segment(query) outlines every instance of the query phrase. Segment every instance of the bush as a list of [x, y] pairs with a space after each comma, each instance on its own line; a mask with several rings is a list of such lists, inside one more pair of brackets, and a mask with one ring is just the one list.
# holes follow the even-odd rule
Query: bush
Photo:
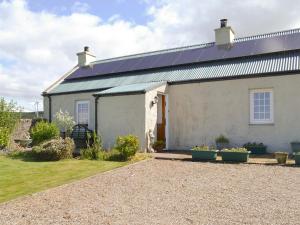
[[1, 149], [7, 146], [9, 142], [9, 129], [7, 128], [0, 127], [0, 149]]
[[253, 142], [254, 143], [249, 142], [245, 144], [244, 143], [243, 147], [248, 149], [249, 148], [258, 148], [256, 147], [261, 148], [266, 148], [266, 147], [263, 143], [259, 143]]
[[90, 144], [90, 142], [91, 136], [90, 138], [88, 134], [88, 139], [87, 148], [85, 149], [81, 149], [80, 152], [81, 156], [83, 159], [87, 159], [94, 160], [101, 159], [101, 157], [100, 153], [103, 152], [102, 144], [102, 140], [100, 136], [96, 136], [98, 135], [94, 132], [92, 135], [92, 144]]
[[32, 128], [30, 132], [32, 140], [33, 145], [36, 145], [41, 143], [44, 141], [52, 139], [58, 138], [60, 133], [58, 128], [55, 124], [46, 122], [44, 121], [40, 121], [42, 122], [39, 122]]
[[33, 156], [35, 159], [43, 161], [55, 161], [63, 159], [71, 158], [74, 148], [75, 147], [74, 142], [71, 138], [65, 138], [67, 139], [58, 138], [60, 139], [55, 139], [47, 141], [37, 146], [34, 146], [32, 150]]
[[55, 114], [54, 122], [60, 130], [62, 132], [66, 132], [67, 135], [71, 134], [71, 133], [73, 129], [74, 124], [75, 126], [75, 122], [72, 116], [67, 111], [63, 112], [61, 110]]
[[165, 142], [161, 140], [158, 140], [154, 142], [152, 147], [156, 150], [159, 151], [164, 149], [165, 147]]
[[20, 113], [21, 109], [13, 102], [7, 102], [3, 99], [5, 98], [0, 97], [0, 149], [8, 146], [10, 138], [10, 136], [14, 129], [20, 118]]
[[218, 143], [222, 143], [229, 144], [229, 139], [224, 136], [225, 135], [221, 135], [215, 139], [215, 142]]
[[116, 149], [112, 149], [112, 150], [105, 152], [107, 151], [104, 151], [100, 152], [99, 157], [99, 159], [109, 161], [123, 161], [125, 160], [123, 155], [117, 150]]
[[131, 157], [135, 155], [139, 148], [139, 142], [138, 137], [137, 137], [133, 135], [128, 135], [126, 136], [121, 136], [117, 137], [115, 147], [115, 149], [119, 151], [124, 160], [126, 160]]

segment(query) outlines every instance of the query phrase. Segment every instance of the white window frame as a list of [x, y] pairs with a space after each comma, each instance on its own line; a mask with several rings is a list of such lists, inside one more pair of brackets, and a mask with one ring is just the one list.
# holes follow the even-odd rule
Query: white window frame
[[88, 104], [88, 127], [90, 124], [90, 101], [86, 100], [79, 100], [81, 101], [76, 101], [76, 120], [77, 124], [79, 124], [79, 120], [78, 109], [78, 105], [81, 104]]
[[[269, 89], [271, 88], [267, 89], [254, 89], [250, 90], [250, 124], [273, 124], [274, 122], [274, 104], [273, 89]], [[254, 94], [257, 93], [266, 93], [264, 92], [269, 92], [270, 94], [270, 119], [254, 119]]]

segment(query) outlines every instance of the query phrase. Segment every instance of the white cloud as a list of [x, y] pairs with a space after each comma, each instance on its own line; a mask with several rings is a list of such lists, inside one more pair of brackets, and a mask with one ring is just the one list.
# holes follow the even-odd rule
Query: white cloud
[[24, 99], [28, 104], [36, 99], [45, 88], [76, 64], [76, 53], [82, 50], [83, 46], [90, 46], [92, 52], [96, 54], [98, 58], [103, 58], [184, 45], [213, 41], [214, 35], [213, 29], [219, 26], [219, 18], [227, 18], [238, 36], [242, 36], [300, 27], [300, 17], [299, 10], [300, 6], [297, 1], [289, 0], [284, 1], [276, 0], [246, 0], [242, 1], [228, 0], [212, 0], [208, 1], [190, 0], [158, 0], [154, 1], [142, 0], [148, 4], [148, 11], [150, 18], [147, 24], [141, 25], [125, 20], [119, 15], [112, 15], [108, 21], [104, 21], [99, 17], [88, 13], [89, 6], [83, 1], [77, 1], [74, 5], [72, 14], [64, 16], [45, 11], [39, 12], [33, 12], [29, 10], [24, 0], [14, 0], [12, 1], [1, 1], [0, 6], [0, 95], [16, 99]]

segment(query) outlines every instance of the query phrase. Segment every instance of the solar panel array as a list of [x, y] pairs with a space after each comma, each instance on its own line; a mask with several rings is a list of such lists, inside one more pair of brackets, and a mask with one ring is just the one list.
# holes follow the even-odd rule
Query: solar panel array
[[288, 34], [290, 35], [277, 36], [266, 38], [250, 40], [242, 42], [236, 42], [232, 45], [222, 46], [212, 45], [208, 47], [181, 50], [132, 58], [126, 59], [121, 59], [98, 63], [91, 66], [79, 68], [66, 78], [66, 80], [91, 77], [95, 76], [143, 70], [158, 68], [168, 67], [176, 65], [182, 65], [226, 59], [273, 53], [300, 49], [300, 33]]

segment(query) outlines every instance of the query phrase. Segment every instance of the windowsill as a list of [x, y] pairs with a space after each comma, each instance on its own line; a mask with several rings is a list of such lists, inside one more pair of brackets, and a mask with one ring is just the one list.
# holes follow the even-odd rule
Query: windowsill
[[276, 124], [274, 123], [249, 123], [249, 126], [273, 126]]

